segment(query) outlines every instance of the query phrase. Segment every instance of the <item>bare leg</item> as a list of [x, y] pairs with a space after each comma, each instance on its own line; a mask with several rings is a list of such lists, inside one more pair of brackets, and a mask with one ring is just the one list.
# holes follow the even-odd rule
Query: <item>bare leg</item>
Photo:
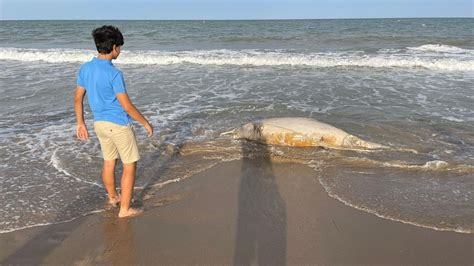
[[133, 195], [133, 191], [135, 180], [136, 162], [128, 164], [123, 164], [123, 173], [121, 179], [121, 193], [122, 191], [120, 206], [119, 217], [123, 217], [134, 216], [142, 213], [142, 210], [133, 208], [130, 207], [130, 203]]
[[109, 201], [112, 205], [116, 205], [120, 200], [120, 195], [117, 193], [115, 183], [115, 176], [114, 174], [115, 170], [116, 160], [104, 160], [104, 162], [102, 174], [102, 179], [109, 197]]

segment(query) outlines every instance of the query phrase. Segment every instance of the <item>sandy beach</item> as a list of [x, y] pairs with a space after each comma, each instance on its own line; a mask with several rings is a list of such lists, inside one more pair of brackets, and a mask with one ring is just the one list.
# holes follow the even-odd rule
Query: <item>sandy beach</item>
[[251, 265], [291, 265], [312, 264], [347, 265], [472, 265], [474, 261], [473, 253], [474, 239], [473, 234], [437, 231], [383, 219], [347, 206], [327, 195], [311, 168], [297, 163], [277, 162], [264, 153], [229, 162], [223, 162], [180, 182], [170, 184], [160, 189], [148, 200], [144, 201], [145, 213], [141, 216], [128, 219], [117, 219], [117, 209], [94, 214], [65, 223], [31, 228], [0, 235], [0, 265], [89, 265], [93, 264], [116, 265]]

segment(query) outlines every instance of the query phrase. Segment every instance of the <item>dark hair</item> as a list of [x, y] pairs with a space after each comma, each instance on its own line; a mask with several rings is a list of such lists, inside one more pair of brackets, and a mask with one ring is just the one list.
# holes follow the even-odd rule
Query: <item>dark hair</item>
[[120, 46], [124, 44], [123, 36], [119, 29], [116, 27], [108, 25], [104, 25], [104, 26], [97, 28], [92, 31], [92, 35], [98, 52], [107, 54], [111, 52], [113, 48], [113, 45]]

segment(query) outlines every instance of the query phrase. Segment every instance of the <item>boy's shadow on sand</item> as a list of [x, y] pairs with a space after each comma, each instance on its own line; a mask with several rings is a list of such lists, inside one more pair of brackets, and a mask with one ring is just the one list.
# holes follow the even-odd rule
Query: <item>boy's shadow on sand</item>
[[234, 258], [234, 265], [249, 265], [256, 262], [260, 265], [286, 265], [287, 223], [286, 205], [279, 192], [277, 183], [272, 169], [271, 156], [267, 146], [247, 141], [242, 141], [242, 155], [243, 155], [239, 195], [239, 203], [236, 232], [236, 240]]

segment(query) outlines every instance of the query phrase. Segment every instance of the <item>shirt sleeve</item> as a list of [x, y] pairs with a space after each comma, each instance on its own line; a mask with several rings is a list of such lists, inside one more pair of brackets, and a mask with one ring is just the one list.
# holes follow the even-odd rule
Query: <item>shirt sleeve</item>
[[85, 84], [84, 80], [83, 75], [82, 67], [81, 67], [78, 72], [76, 82], [76, 84], [84, 88], [85, 88]]
[[119, 71], [115, 76], [113, 80], [112, 81], [112, 87], [114, 91], [115, 94], [122, 93], [126, 93], [125, 81], [124, 80], [122, 72]]

